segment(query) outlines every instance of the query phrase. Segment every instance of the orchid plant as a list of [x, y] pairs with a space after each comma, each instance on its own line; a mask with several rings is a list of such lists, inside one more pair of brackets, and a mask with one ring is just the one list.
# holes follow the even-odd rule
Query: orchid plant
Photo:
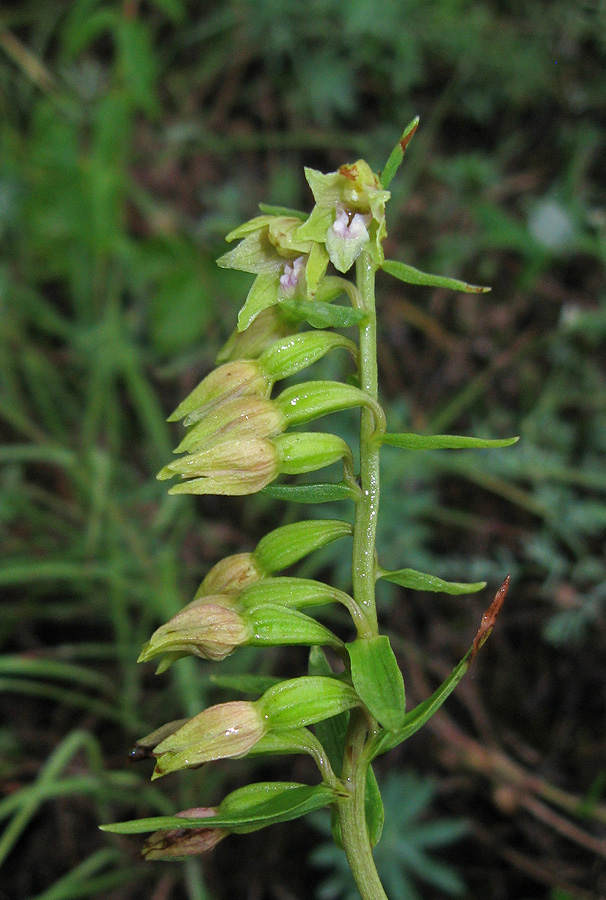
[[[240, 676], [240, 688], [257, 699], [225, 702], [203, 710], [192, 719], [170, 722], [138, 741], [133, 758], [154, 757], [153, 778], [220, 759], [267, 754], [308, 754], [318, 767], [319, 783], [264, 782], [251, 784], [229, 793], [218, 806], [185, 810], [174, 815], [103, 826], [106, 830], [122, 833], [152, 832], [141, 851], [148, 860], [182, 859], [206, 851], [229, 834], [253, 831], [330, 806], [334, 839], [344, 851], [363, 900], [386, 900], [371, 851], [381, 836], [383, 809], [372, 761], [412, 736], [439, 708], [463, 676], [493, 626], [508, 587], [507, 578], [494, 599], [467, 654], [431, 696], [411, 710], [406, 710], [404, 681], [388, 637], [379, 631], [375, 598], [375, 582], [382, 578], [408, 588], [458, 594], [481, 590], [486, 584], [449, 582], [410, 568], [388, 571], [379, 564], [375, 543], [380, 493], [379, 450], [386, 444], [407, 450], [502, 447], [517, 441], [389, 432], [378, 394], [375, 274], [380, 268], [404, 282], [481, 293], [489, 289], [430, 274], [384, 257], [385, 211], [390, 185], [419, 122], [416, 118], [406, 129], [379, 176], [362, 159], [326, 175], [311, 168], [304, 171], [316, 204], [309, 215], [294, 210], [262, 206], [260, 214], [226, 236], [237, 243], [217, 264], [256, 275], [238, 318], [237, 328], [219, 355], [218, 365], [178, 407], [169, 420], [182, 420], [188, 431], [175, 451], [180, 456], [160, 470], [159, 479], [179, 478], [170, 493], [244, 495], [262, 491], [275, 498], [303, 504], [340, 501], [354, 511], [350, 519], [304, 519], [272, 530], [251, 552], [228, 556], [210, 569], [190, 603], [153, 634], [141, 652], [140, 662], [159, 657], [158, 673], [186, 654], [220, 662], [240, 646], [309, 645], [309, 673], [287, 680]], [[353, 536], [350, 594], [315, 580], [280, 574], [314, 551], [345, 536]], [[356, 375], [347, 382], [308, 380], [272, 394], [275, 385], [338, 348], [350, 354]], [[359, 472], [355, 472], [353, 451], [342, 438], [328, 432], [292, 430], [329, 413], [360, 407]], [[351, 618], [351, 640], [345, 642], [309, 612], [328, 603], [341, 603]], [[339, 482], [276, 483], [278, 477], [313, 472], [339, 462], [343, 473]], [[357, 342], [333, 329], [357, 329]], [[355, 280], [343, 277], [355, 268]], [[344, 295], [347, 305], [333, 303]]]

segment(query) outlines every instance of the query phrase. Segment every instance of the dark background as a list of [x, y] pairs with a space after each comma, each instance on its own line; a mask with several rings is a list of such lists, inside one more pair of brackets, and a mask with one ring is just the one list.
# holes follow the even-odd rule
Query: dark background
[[[104, 836], [98, 823], [217, 803], [228, 789], [262, 778], [305, 780], [316, 776], [299, 757], [224, 763], [149, 783], [150, 765], [129, 769], [125, 756], [135, 737], [226, 697], [209, 683], [212, 665], [184, 659], [160, 679], [133, 661], [152, 630], [189, 600], [202, 575], [223, 555], [252, 547], [265, 532], [300, 515], [342, 515], [337, 509], [290, 508], [255, 497], [247, 502], [170, 497], [154, 477], [179, 436], [164, 418], [208, 370], [233, 325], [251, 277], [216, 268], [226, 231], [255, 214], [259, 201], [310, 209], [303, 165], [328, 171], [362, 156], [379, 169], [410, 119], [422, 117], [388, 204], [387, 255], [427, 270], [493, 286], [481, 296], [410, 287], [379, 275], [381, 387], [391, 429], [522, 437], [515, 447], [498, 451], [419, 453], [385, 450], [379, 552], [384, 566], [417, 568], [452, 580], [489, 582], [485, 592], [459, 597], [394, 590], [380, 594], [381, 621], [403, 665], [410, 707], [428, 695], [466, 651], [496, 587], [511, 572], [511, 592], [494, 634], [457, 692], [423, 731], [378, 762], [388, 825], [376, 854], [393, 900], [454, 895], [492, 900], [597, 900], [606, 896], [605, 524], [606, 386], [604, 375], [606, 218], [605, 182], [606, 6], [602, 0], [540, 2], [529, 0], [315, 0], [131, 1], [28, 0], [4, 4], [0, 13], [0, 610], [0, 775], [3, 783], [0, 888], [2, 900], [101, 897], [116, 900], [299, 900], [355, 897], [327, 841], [323, 816], [228, 839], [200, 863], [152, 864], [138, 860], [139, 839]], [[240, 650], [220, 670], [302, 673], [305, 653], [278, 649], [261, 654]], [[308, 562], [304, 571], [348, 589], [348, 548], [331, 549]], [[352, 435], [355, 422], [344, 417], [335, 426]], [[322, 377], [341, 374], [326, 361]]]

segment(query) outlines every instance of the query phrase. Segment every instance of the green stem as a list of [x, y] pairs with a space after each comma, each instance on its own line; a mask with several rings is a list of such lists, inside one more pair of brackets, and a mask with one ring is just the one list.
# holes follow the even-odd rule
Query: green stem
[[337, 808], [339, 816], [343, 847], [362, 900], [388, 900], [375, 866], [366, 821], [365, 803], [368, 760], [365, 752], [367, 735], [367, 722], [362, 712], [356, 710], [352, 712], [341, 780], [350, 793], [348, 797], [339, 802]]
[[[352, 570], [353, 596], [359, 608], [363, 611], [367, 627], [358, 636], [372, 636], [378, 633], [375, 603], [375, 547], [380, 488], [379, 467], [379, 447], [372, 439], [376, 427], [374, 415], [369, 409], [362, 409], [360, 439], [360, 473], [361, 493], [356, 505], [353, 541], [353, 559]], [[374, 283], [375, 269], [368, 254], [363, 253], [356, 262], [357, 284], [367, 316], [360, 328], [360, 358], [359, 369], [360, 387], [374, 399], [378, 400], [378, 390], [376, 320]]]
[[[369, 762], [368, 751], [371, 725], [366, 714], [361, 711], [352, 711], [344, 753], [343, 769], [341, 778], [350, 795], [337, 803], [343, 846], [362, 900], [388, 900], [375, 867], [366, 821], [365, 798]], [[352, 578], [354, 599], [364, 618], [363, 625], [358, 624], [358, 637], [372, 637], [378, 633], [375, 599], [375, 549], [380, 487], [379, 470], [379, 444], [374, 438], [378, 423], [370, 409], [362, 409], [360, 432], [360, 474], [361, 492], [356, 504], [353, 543]], [[378, 397], [377, 348], [374, 282], [375, 268], [368, 254], [362, 254], [356, 263], [357, 287], [367, 316], [360, 328], [360, 356], [359, 369], [360, 387], [376, 401]]]

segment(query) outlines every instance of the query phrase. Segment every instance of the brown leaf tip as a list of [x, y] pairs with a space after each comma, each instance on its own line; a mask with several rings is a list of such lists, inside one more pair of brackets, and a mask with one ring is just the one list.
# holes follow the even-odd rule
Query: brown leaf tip
[[500, 611], [508, 592], [510, 581], [510, 575], [507, 575], [503, 583], [495, 595], [494, 600], [484, 614], [482, 618], [481, 624], [473, 642], [470, 663], [489, 636], [495, 624]]
[[405, 153], [407, 147], [414, 135], [418, 126], [419, 122], [418, 119], [414, 126], [400, 141], [400, 146], [403, 153]]

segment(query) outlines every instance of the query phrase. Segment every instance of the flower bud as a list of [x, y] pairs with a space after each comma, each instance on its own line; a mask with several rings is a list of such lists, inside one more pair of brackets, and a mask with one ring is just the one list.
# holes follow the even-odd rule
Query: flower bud
[[[224, 828], [185, 828], [161, 830], [154, 833], [147, 838], [141, 850], [142, 856], [147, 860], [176, 861], [185, 859], [205, 852], [211, 849], [229, 834], [229, 830]], [[217, 812], [216, 808], [193, 808], [177, 813], [175, 817], [186, 818], [203, 818], [216, 816]]]
[[265, 439], [251, 438], [243, 438], [222, 441], [217, 445], [171, 462], [158, 473], [158, 479], [163, 480], [178, 474], [185, 480], [181, 483], [171, 487], [169, 493], [236, 495], [244, 495], [254, 493], [266, 486], [280, 473], [281, 451], [274, 442]]
[[168, 421], [175, 421], [186, 418], [186, 425], [197, 421], [216, 405], [228, 399], [244, 395], [255, 395], [261, 397], [268, 397], [271, 391], [271, 385], [264, 371], [255, 360], [237, 360], [222, 365], [210, 372], [194, 390], [182, 401], [174, 412], [169, 416]]
[[237, 438], [265, 438], [278, 434], [285, 429], [284, 415], [274, 401], [256, 396], [244, 396], [222, 402], [208, 412], [190, 429], [174, 452], [193, 452], [203, 448], [212, 442]]
[[194, 767], [216, 759], [241, 757], [245, 755], [265, 733], [267, 725], [255, 703], [244, 701], [232, 701], [207, 708], [155, 747], [154, 751], [157, 761], [152, 778], [154, 779], [180, 769]]
[[260, 579], [263, 574], [255, 560], [253, 553], [239, 553], [227, 557], [221, 560], [210, 569], [196, 592], [194, 599], [215, 594], [236, 594]]
[[156, 630], [139, 655], [138, 662], [148, 661], [154, 657], [165, 653], [170, 654], [171, 660], [183, 655], [191, 654], [207, 659], [218, 661], [231, 654], [238, 645], [246, 643], [252, 635], [252, 630], [235, 610], [211, 603], [192, 606], [182, 611]]
[[293, 325], [278, 306], [272, 306], [261, 311], [243, 331], [235, 330], [221, 349], [216, 360], [218, 364], [239, 359], [256, 359], [270, 346], [275, 342], [297, 331], [298, 323]]

